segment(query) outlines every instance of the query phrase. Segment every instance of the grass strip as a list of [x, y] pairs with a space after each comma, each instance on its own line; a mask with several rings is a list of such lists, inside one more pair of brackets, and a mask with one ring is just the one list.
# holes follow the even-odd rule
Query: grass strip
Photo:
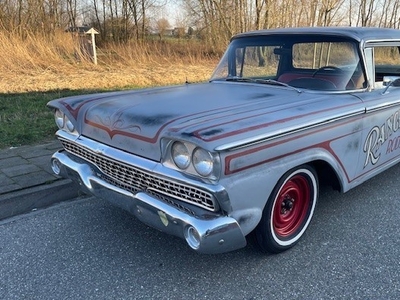
[[93, 93], [101, 91], [87, 90], [61, 90], [57, 91], [21, 93], [9, 94], [0, 94], [0, 149], [11, 147], [17, 147], [23, 145], [29, 145], [36, 144], [53, 139], [57, 128], [55, 124], [53, 114], [46, 106], [47, 102], [54, 99], [59, 98], [76, 95]]

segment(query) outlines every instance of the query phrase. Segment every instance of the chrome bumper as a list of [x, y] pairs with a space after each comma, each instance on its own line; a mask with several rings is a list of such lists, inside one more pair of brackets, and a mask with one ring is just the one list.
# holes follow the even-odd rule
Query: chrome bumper
[[58, 151], [52, 157], [52, 167], [54, 172], [59, 175], [77, 181], [85, 192], [92, 194], [128, 211], [134, 215], [141, 221], [156, 229], [179, 237], [185, 239], [189, 246], [198, 252], [211, 254], [227, 252], [241, 248], [246, 245], [246, 240], [238, 223], [234, 218], [227, 216], [217, 216], [213, 218], [202, 219], [189, 214], [176, 208], [169, 204], [159, 200], [143, 191], [132, 193], [124, 190], [108, 183], [98, 177], [92, 167], [87, 163], [75, 161], [64, 151]]

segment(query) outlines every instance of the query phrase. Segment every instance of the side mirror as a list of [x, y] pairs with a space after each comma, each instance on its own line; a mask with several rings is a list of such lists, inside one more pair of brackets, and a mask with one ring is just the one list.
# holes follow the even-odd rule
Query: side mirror
[[383, 85], [385, 86], [389, 86], [400, 87], [400, 76], [384, 76], [383, 81]]
[[396, 87], [400, 87], [400, 78], [395, 79], [392, 83], [392, 86]]
[[387, 86], [386, 87], [382, 93], [382, 95], [386, 94], [388, 91], [389, 87], [400, 87], [400, 77], [396, 76], [384, 76], [383, 81], [383, 86]]

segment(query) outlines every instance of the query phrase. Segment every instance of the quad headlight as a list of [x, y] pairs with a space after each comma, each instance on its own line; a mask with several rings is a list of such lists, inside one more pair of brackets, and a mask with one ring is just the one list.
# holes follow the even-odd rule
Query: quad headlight
[[164, 139], [164, 157], [163, 162], [166, 166], [177, 169], [183, 172], [209, 179], [215, 180], [219, 177], [220, 169], [220, 162], [219, 155], [216, 153], [208, 151], [191, 143], [182, 141], [173, 140], [165, 141]]
[[73, 134], [77, 134], [76, 129], [74, 125], [64, 113], [58, 109], [56, 109], [54, 113], [55, 121], [55, 122], [59, 129], [60, 129]]
[[57, 109], [56, 111], [55, 109], [55, 115], [54, 113], [55, 118], [55, 122], [56, 124], [59, 128], [60, 129], [64, 128], [64, 115], [61, 111]]
[[71, 131], [71, 133], [75, 131], [75, 127], [71, 121], [66, 117], [66, 121], [65, 126], [70, 133]]
[[193, 165], [195, 169], [200, 175], [205, 177], [210, 175], [212, 173], [214, 165], [213, 157], [212, 157], [211, 153], [201, 148], [196, 148], [193, 153], [192, 160], [193, 158]]
[[190, 153], [188, 149], [185, 145], [184, 143], [177, 141], [172, 144], [171, 151], [171, 156], [173, 161], [178, 168], [184, 170], [188, 168], [190, 164], [191, 160]]

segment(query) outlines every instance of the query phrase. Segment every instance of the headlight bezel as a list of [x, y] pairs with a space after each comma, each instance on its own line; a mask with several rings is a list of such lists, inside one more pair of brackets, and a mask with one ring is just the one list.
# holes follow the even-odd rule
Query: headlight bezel
[[[185, 141], [176, 139], [163, 139], [162, 145], [163, 149], [163, 157], [162, 161], [164, 165], [168, 167], [182, 172], [213, 181], [217, 181], [220, 177], [221, 169], [220, 157], [218, 153], [210, 151], [204, 148], [194, 144], [190, 142]], [[210, 167], [208, 172], [199, 172], [194, 163], [194, 154], [199, 152], [197, 151], [201, 151], [208, 159], [208, 163]], [[189, 153], [189, 160], [188, 165], [177, 165], [175, 158], [177, 153], [173, 154], [173, 151], [176, 151], [180, 145], [184, 145]], [[184, 166], [184, 168], [180, 167]]]

